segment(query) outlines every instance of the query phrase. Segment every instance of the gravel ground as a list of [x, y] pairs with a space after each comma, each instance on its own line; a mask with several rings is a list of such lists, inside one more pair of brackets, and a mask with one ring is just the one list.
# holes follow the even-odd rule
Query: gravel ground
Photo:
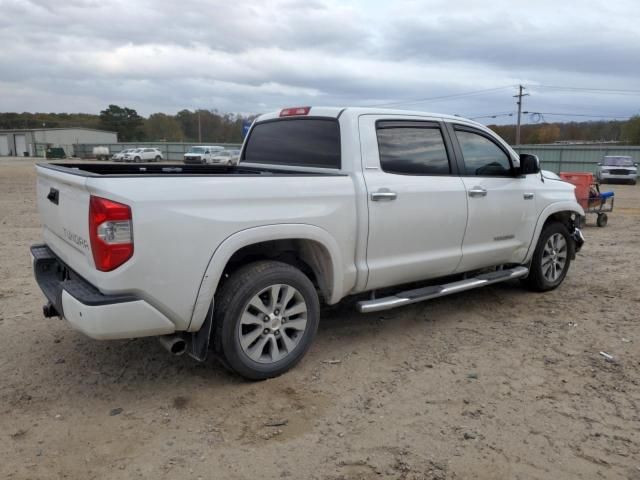
[[[171, 358], [154, 339], [97, 342], [71, 330], [65, 321], [43, 319], [41, 309], [44, 299], [32, 277], [28, 247], [41, 238], [36, 210], [33, 159], [2, 159], [0, 169], [0, 478], [221, 479], [287, 478], [334, 479], [491, 479], [574, 478], [640, 479], [640, 326], [637, 319], [640, 302], [640, 187], [612, 186], [618, 202], [606, 228], [585, 227], [586, 244], [561, 288], [541, 295], [527, 292], [516, 283], [490, 287], [379, 314], [358, 315], [349, 304], [326, 311], [314, 345], [299, 366], [281, 378], [250, 384], [228, 373], [212, 360], [202, 365], [188, 358]], [[613, 354], [614, 361], [607, 361], [598, 352]]]

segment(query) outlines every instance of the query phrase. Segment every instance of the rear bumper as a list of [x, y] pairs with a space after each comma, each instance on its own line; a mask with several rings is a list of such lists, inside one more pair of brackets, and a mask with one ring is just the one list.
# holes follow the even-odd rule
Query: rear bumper
[[45, 296], [61, 316], [67, 320], [74, 328], [95, 339], [117, 339], [170, 334], [175, 331], [175, 326], [167, 317], [145, 301], [133, 295], [105, 295], [65, 265], [47, 245], [33, 245], [31, 249], [35, 278]]

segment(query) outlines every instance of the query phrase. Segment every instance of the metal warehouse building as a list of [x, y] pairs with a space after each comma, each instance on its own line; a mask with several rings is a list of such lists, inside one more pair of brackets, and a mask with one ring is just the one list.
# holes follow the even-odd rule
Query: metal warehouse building
[[0, 130], [0, 156], [35, 156], [44, 157], [46, 149], [50, 147], [59, 147], [63, 148], [67, 156], [74, 156], [74, 144], [104, 144], [117, 143], [117, 133], [108, 131], [85, 128], [40, 128], [36, 129], [22, 129]]

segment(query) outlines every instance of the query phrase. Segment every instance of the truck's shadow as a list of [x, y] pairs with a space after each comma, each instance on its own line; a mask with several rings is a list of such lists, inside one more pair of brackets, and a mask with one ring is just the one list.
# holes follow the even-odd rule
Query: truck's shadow
[[[243, 379], [227, 371], [211, 354], [205, 362], [200, 363], [186, 356], [174, 357], [167, 353], [155, 338], [146, 338], [124, 341], [99, 342], [91, 340], [76, 332], [68, 331], [53, 346], [50, 353], [54, 362], [59, 358], [65, 359], [57, 373], [71, 380], [71, 390], [83, 390], [86, 386], [108, 391], [135, 392], [141, 395], [165, 392], [173, 394], [180, 389], [192, 389], [195, 385], [213, 388], [246, 383]], [[522, 295], [531, 295], [514, 282], [461, 293], [456, 295], [383, 312], [364, 314], [357, 313], [355, 307], [356, 299], [349, 299], [336, 306], [323, 309], [321, 322], [315, 344], [301, 364], [293, 369], [307, 369], [327, 358], [332, 359], [347, 343], [351, 346], [362, 347], [362, 342], [377, 341], [372, 335], [384, 332], [387, 342], [390, 335], [407, 333], [399, 325], [400, 319], [411, 322], [411, 327], [420, 330], [422, 321], [417, 321], [434, 309], [445, 312], [437, 317], [440, 326], [446, 328], [450, 318], [446, 313], [451, 308], [467, 310], [476, 308], [479, 302], [498, 296], [506, 301], [517, 302]]]

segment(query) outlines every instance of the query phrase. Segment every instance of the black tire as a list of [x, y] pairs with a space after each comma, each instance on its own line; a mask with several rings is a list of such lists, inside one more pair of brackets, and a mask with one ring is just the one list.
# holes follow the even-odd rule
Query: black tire
[[155, 158], [155, 162], [160, 162], [161, 158], [160, 156], [156, 156]]
[[[298, 269], [288, 264], [275, 261], [260, 261], [243, 266], [230, 276], [216, 294], [214, 306], [214, 314], [213, 345], [216, 352], [223, 360], [223, 365], [246, 379], [260, 380], [279, 376], [297, 364], [307, 351], [317, 331], [320, 314], [318, 295], [314, 286], [307, 276]], [[240, 341], [242, 329], [241, 317], [249, 310], [249, 302], [258, 294], [272, 285], [283, 284], [296, 290], [306, 309], [306, 322], [304, 330], [296, 337], [297, 345], [281, 359], [268, 363], [261, 363], [262, 359], [254, 360], [244, 351]], [[257, 345], [265, 335], [261, 334], [252, 346]], [[280, 325], [283, 336], [286, 327]], [[258, 326], [254, 331], [262, 331], [262, 327]], [[275, 336], [272, 341], [279, 342]], [[283, 338], [278, 345], [283, 345]]]
[[[575, 244], [566, 226], [559, 222], [554, 222], [546, 225], [542, 231], [532, 258], [529, 275], [524, 281], [527, 286], [532, 290], [541, 292], [551, 290], [557, 288], [565, 278], [570, 266], [571, 260], [575, 253]], [[546, 245], [550, 238], [556, 234], [560, 234], [566, 243], [566, 258], [565, 263], [558, 277], [552, 280], [546, 277], [543, 270], [543, 258]]]
[[604, 227], [607, 225], [608, 221], [608, 215], [605, 213], [600, 213], [602, 214], [598, 214], [596, 223], [598, 227]]
[[141, 158], [136, 156], [134, 159], [134, 162], [137, 163], [141, 162]]

